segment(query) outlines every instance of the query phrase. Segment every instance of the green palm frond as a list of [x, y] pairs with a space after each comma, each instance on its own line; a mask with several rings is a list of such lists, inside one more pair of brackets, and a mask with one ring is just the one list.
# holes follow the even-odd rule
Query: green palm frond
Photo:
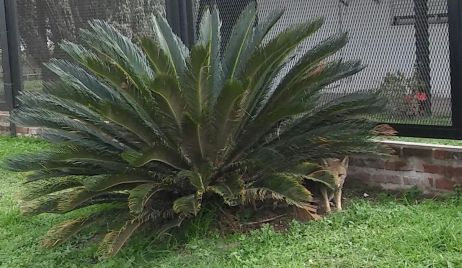
[[[72, 188], [46, 195], [40, 196], [40, 197], [24, 203], [21, 206], [21, 212], [25, 215], [35, 215], [43, 213], [65, 213], [75, 209], [93, 205], [97, 203], [107, 203], [120, 202], [126, 200], [127, 195], [122, 193], [112, 192], [91, 192], [87, 190], [82, 186], [79, 186]], [[93, 202], [94, 198], [97, 202]]]
[[137, 215], [142, 213], [146, 204], [149, 200], [155, 193], [164, 189], [157, 183], [146, 183], [138, 186], [130, 190], [128, 200], [128, 206], [132, 214]]
[[55, 178], [43, 180], [37, 183], [30, 183], [26, 185], [21, 195], [22, 201], [30, 201], [39, 197], [64, 190], [84, 185], [83, 184], [80, 177], [70, 176], [69, 177]]
[[98, 223], [105, 222], [105, 220], [108, 216], [115, 215], [125, 212], [126, 208], [122, 207], [112, 206], [108, 208], [102, 208], [101, 210], [79, 218], [65, 221], [51, 228], [42, 240], [41, 243], [44, 247], [49, 248], [57, 246], [63, 243], [76, 234], [80, 232], [84, 229], [90, 226]]
[[[64, 213], [92, 206], [95, 214], [63, 223], [51, 231], [44, 242], [45, 246], [54, 246], [83, 229], [104, 219], [114, 223], [112, 217], [125, 221], [125, 226], [112, 225], [102, 244], [100, 252], [107, 257], [116, 254], [135, 231], [145, 225], [154, 226], [159, 235], [181, 224], [185, 219], [196, 216], [204, 204], [219, 196], [225, 205], [236, 206], [259, 200], [275, 199], [314, 213], [313, 207], [309, 205], [312, 197], [305, 180], [310, 180], [333, 188], [335, 182], [332, 174], [316, 164], [321, 158], [336, 157], [358, 153], [387, 153], [387, 149], [369, 139], [378, 131], [367, 115], [381, 111], [384, 105], [378, 94], [371, 92], [356, 92], [328, 102], [320, 102], [326, 87], [365, 68], [359, 61], [334, 59], [333, 55], [347, 43], [347, 34], [339, 34], [315, 44], [312, 37], [323, 24], [323, 19], [316, 19], [292, 26], [278, 33], [273, 30], [284, 11], [273, 11], [265, 18], [259, 18], [254, 2], [243, 11], [232, 30], [227, 45], [222, 42], [220, 14], [216, 8], [205, 9], [198, 31], [198, 40], [189, 50], [174, 33], [164, 17], [155, 14], [151, 19], [153, 36], [143, 36], [134, 41], [124, 35], [109, 23], [97, 20], [90, 22], [89, 28], [81, 31], [81, 45], [65, 41], [59, 46], [73, 60], [52, 60], [46, 65], [58, 78], [46, 84], [43, 92], [23, 92], [19, 98], [20, 105], [11, 115], [13, 122], [22, 126], [43, 128], [43, 138], [55, 144], [52, 148], [43, 152], [14, 156], [5, 161], [10, 170], [27, 173], [28, 182], [23, 197], [22, 209], [25, 214]], [[115, 215], [104, 214], [107, 203], [126, 208]], [[311, 49], [299, 54], [299, 47], [308, 45]]]
[[208, 186], [208, 190], [221, 196], [226, 204], [230, 206], [234, 206], [238, 205], [241, 201], [243, 195], [244, 183], [240, 176], [236, 174], [227, 175], [224, 181]]
[[99, 251], [100, 254], [106, 257], [115, 256], [113, 255], [117, 254], [122, 247], [128, 240], [136, 230], [143, 226], [143, 221], [138, 219], [133, 219], [135, 220], [130, 220], [126, 222], [124, 226], [118, 230], [110, 232], [105, 236], [103, 241], [100, 246]]
[[228, 79], [233, 79], [236, 74], [240, 74], [241, 69], [246, 60], [248, 59], [251, 49], [255, 49], [251, 45], [253, 41], [254, 35], [254, 29], [256, 17], [256, 11], [255, 4], [250, 4], [241, 14], [235, 26], [233, 27], [231, 35], [224, 54], [223, 61], [225, 69], [224, 72], [224, 76]]
[[200, 209], [201, 203], [200, 199], [202, 198], [201, 195], [192, 194], [190, 195], [184, 196], [179, 198], [174, 201], [173, 206], [173, 210], [182, 217], [189, 215], [197, 215], [197, 214]]
[[81, 36], [86, 45], [102, 56], [112, 60], [114, 65], [120, 68], [126, 76], [128, 83], [132, 83], [136, 86], [137, 90], [144, 90], [146, 87], [145, 81], [153, 78], [154, 74], [151, 68], [148, 67], [148, 61], [145, 55], [140, 48], [136, 45], [127, 37], [122, 34], [111, 25], [103, 21], [95, 20], [89, 24], [91, 30], [81, 30]]
[[139, 152], [135, 151], [125, 151], [121, 156], [132, 166], [136, 167], [140, 167], [144, 166], [148, 163], [153, 161], [157, 162], [161, 162], [175, 169], [180, 169], [187, 168], [187, 163], [182, 157], [179, 151], [174, 151], [164, 145], [154, 145], [147, 150]]
[[[310, 192], [301, 184], [297, 176], [292, 174], [286, 173], [278, 173], [263, 178], [259, 181], [256, 182], [251, 186], [257, 189], [264, 189], [270, 192], [273, 198], [283, 200], [291, 204], [297, 205], [298, 204], [305, 204], [311, 201], [312, 197]], [[298, 205], [301, 207], [303, 205]]]
[[189, 51], [179, 37], [174, 34], [166, 19], [158, 15], [152, 18], [153, 25], [154, 31], [156, 35], [156, 40], [162, 50], [168, 58], [170, 62], [169, 64], [174, 67], [174, 75], [178, 76], [182, 75], [186, 67], [185, 60]]
[[116, 186], [123, 185], [127, 185], [126, 187], [130, 187], [127, 184], [131, 185], [135, 185], [146, 183], [152, 183], [160, 181], [157, 177], [164, 174], [158, 174], [158, 176], [148, 176], [148, 174], [143, 175], [139, 174], [135, 174], [125, 173], [127, 174], [107, 175], [101, 175], [90, 177], [85, 177], [85, 179], [81, 179], [80, 182], [84, 187], [90, 191], [97, 192], [103, 191]]

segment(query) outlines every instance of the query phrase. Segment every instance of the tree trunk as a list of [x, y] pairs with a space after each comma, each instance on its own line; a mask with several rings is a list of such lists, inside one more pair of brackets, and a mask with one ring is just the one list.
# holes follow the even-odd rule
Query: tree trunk
[[428, 0], [414, 0], [414, 5], [415, 21], [414, 25], [415, 29], [416, 61], [415, 60], [416, 75], [420, 86], [417, 92], [426, 94], [426, 100], [421, 101], [420, 106], [420, 110], [423, 115], [431, 116], [431, 88], [430, 65], [430, 54], [429, 31]]

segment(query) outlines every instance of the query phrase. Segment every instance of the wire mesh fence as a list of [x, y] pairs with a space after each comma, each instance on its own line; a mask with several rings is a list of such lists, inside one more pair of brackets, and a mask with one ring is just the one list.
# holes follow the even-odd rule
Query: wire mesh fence
[[[447, 0], [312, 0], [308, 1], [290, 0], [257, 0], [258, 15], [261, 19], [275, 9], [285, 9], [285, 13], [271, 34], [273, 36], [294, 24], [321, 17], [325, 20], [324, 27], [298, 49], [300, 54], [327, 37], [348, 31], [350, 42], [335, 56], [347, 59], [360, 59], [367, 68], [358, 74], [331, 86], [326, 89], [324, 99], [331, 99], [341, 95], [357, 91], [380, 90], [383, 99], [388, 101], [386, 112], [378, 116], [377, 120], [383, 122], [406, 124], [451, 126], [451, 96], [448, 19]], [[205, 5], [216, 5], [220, 10], [220, 14], [223, 21], [222, 30], [225, 42], [229, 36], [232, 26], [241, 12], [251, 0], [224, 1], [210, 0], [196, 0], [196, 17], [199, 17]]]
[[65, 54], [59, 47], [60, 42], [67, 40], [79, 43], [79, 29], [87, 27], [90, 20], [98, 19], [109, 21], [117, 28], [127, 35], [133, 37], [137, 35], [149, 34], [152, 30], [149, 25], [150, 17], [154, 12], [164, 12], [165, 0], [17, 0], [18, 25], [21, 45], [21, 59], [22, 75], [25, 89], [39, 90], [42, 86], [42, 81], [51, 79], [52, 75], [43, 64], [53, 58], [66, 58]]
[[[323, 16], [325, 22], [320, 31], [298, 48], [300, 55], [318, 42], [332, 35], [344, 32], [349, 32], [350, 43], [334, 56], [346, 59], [360, 59], [368, 67], [358, 74], [325, 89], [325, 99], [334, 98], [350, 92], [376, 90], [380, 90], [384, 100], [388, 101], [386, 112], [376, 119], [382, 122], [419, 125], [452, 126], [449, 36], [447, 0], [312, 0], [308, 1], [292, 0], [194, 0], [194, 18], [200, 19], [202, 10], [208, 5], [216, 5], [220, 11], [222, 22], [223, 43], [228, 40], [233, 26], [241, 11], [251, 2], [256, 1], [259, 19], [265, 17], [272, 9], [285, 8], [285, 13], [271, 34], [272, 37], [293, 24]], [[132, 37], [143, 34], [149, 34], [151, 30], [148, 25], [149, 18], [154, 11], [165, 11], [165, 0], [17, 0], [18, 27], [20, 36], [20, 60], [22, 69], [23, 87], [30, 90], [40, 90], [43, 81], [49, 79], [52, 75], [42, 64], [50, 59], [66, 57], [57, 45], [63, 40], [78, 42], [78, 29], [87, 27], [88, 20], [97, 19], [109, 21], [122, 31]], [[3, 87], [0, 86], [0, 104], [3, 99]]]
[[[3, 73], [3, 64], [0, 64], [0, 111], [1, 109], [1, 108], [6, 106], [6, 99], [4, 86]], [[3, 49], [0, 49], [0, 62], [3, 62]], [[2, 38], [2, 35], [0, 35], [0, 38]]]

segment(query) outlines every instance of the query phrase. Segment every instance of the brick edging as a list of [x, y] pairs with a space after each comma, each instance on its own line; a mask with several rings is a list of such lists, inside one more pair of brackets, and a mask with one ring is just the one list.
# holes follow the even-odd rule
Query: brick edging
[[462, 184], [462, 147], [452, 146], [439, 146], [428, 144], [388, 141], [378, 141], [386, 144], [395, 150], [396, 154], [388, 158], [357, 156], [353, 156], [350, 161], [349, 178], [353, 183], [359, 183], [371, 186], [378, 186], [385, 189], [396, 190], [404, 190], [416, 186], [425, 193], [437, 193], [451, 191], [457, 186]]
[[[10, 133], [10, 129], [9, 112], [5, 111], [0, 111], [0, 135], [9, 135]], [[34, 128], [16, 127], [16, 133], [21, 136], [37, 136], [41, 134], [40, 128]]]

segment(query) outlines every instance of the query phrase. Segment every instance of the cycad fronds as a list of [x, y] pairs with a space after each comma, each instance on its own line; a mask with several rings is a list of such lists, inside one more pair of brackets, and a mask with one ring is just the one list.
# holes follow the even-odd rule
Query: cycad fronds
[[135, 43], [104, 21], [92, 21], [88, 30], [81, 31], [82, 45], [65, 42], [60, 46], [75, 61], [53, 60], [46, 66], [60, 78], [46, 85], [43, 93], [25, 92], [20, 97], [21, 105], [13, 114], [12, 119], [20, 125], [44, 128], [44, 138], [58, 145], [50, 151], [11, 158], [6, 163], [11, 170], [28, 173], [30, 191], [24, 195], [24, 212], [30, 214], [49, 212], [61, 213], [103, 203], [124, 204], [126, 209], [109, 214], [96, 214], [64, 223], [50, 232], [44, 244], [52, 247], [102, 217], [127, 219], [125, 225], [108, 233], [100, 250], [106, 255], [115, 255], [134, 232], [148, 223], [162, 232], [179, 225], [186, 218], [195, 216], [212, 193], [221, 196], [225, 204], [232, 206], [269, 198], [280, 200], [312, 212], [310, 191], [303, 186], [303, 180], [310, 179], [331, 187], [332, 177], [318, 165], [303, 162], [315, 162], [322, 158], [362, 152], [377, 152], [382, 149], [368, 138], [381, 131], [363, 115], [379, 111], [382, 106], [374, 93], [357, 93], [326, 103], [318, 102], [325, 86], [361, 71], [364, 67], [357, 61], [330, 60], [332, 55], [346, 44], [348, 38], [343, 34], [328, 38], [298, 57], [293, 52], [323, 25], [322, 18], [295, 25], [269, 39], [268, 34], [283, 14], [277, 10], [256, 24], [257, 11], [253, 3], [244, 11], [233, 29], [226, 47], [221, 43], [219, 11], [215, 9], [205, 11], [201, 21], [198, 40], [190, 51], [172, 31], [165, 18], [153, 15], [152, 24], [155, 36], [142, 37]]

